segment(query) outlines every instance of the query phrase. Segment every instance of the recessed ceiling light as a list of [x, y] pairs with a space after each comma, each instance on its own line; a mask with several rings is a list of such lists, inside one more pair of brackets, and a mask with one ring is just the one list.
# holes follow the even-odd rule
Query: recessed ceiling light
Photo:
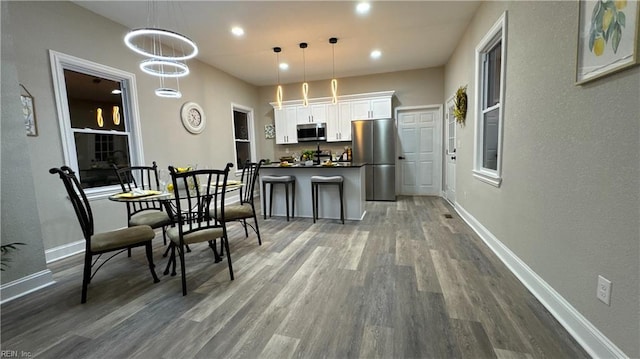
[[286, 63], [280, 63], [279, 66], [280, 69], [283, 70], [287, 70], [289, 67], [290, 66]]
[[360, 2], [356, 7], [356, 11], [360, 14], [366, 14], [369, 12], [370, 8], [370, 4], [367, 2]]
[[236, 26], [237, 27], [233, 27], [231, 31], [234, 35], [239, 37], [240, 36], [244, 35], [244, 31], [243, 28]]
[[119, 89], [115, 89], [111, 91], [111, 94], [118, 95], [116, 94], [120, 94], [123, 92]]
[[380, 58], [381, 55], [381, 51], [379, 50], [373, 50], [370, 55], [370, 56], [372, 59], [376, 59]]

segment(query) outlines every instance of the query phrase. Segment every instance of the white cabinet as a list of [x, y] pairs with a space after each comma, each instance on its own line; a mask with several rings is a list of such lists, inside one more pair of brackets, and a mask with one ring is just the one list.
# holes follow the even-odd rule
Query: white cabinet
[[327, 142], [351, 141], [351, 104], [348, 102], [343, 102], [336, 104], [331, 104], [327, 106]]
[[281, 110], [274, 107], [275, 128], [276, 134], [276, 144], [287, 144], [298, 143], [297, 136], [297, 123], [296, 118], [297, 114], [295, 105], [286, 107], [284, 105]]
[[301, 105], [296, 106], [296, 116], [298, 124], [319, 123], [327, 122], [327, 103], [319, 103], [317, 104], [310, 104], [305, 107]]
[[274, 107], [276, 134], [276, 144], [287, 144], [298, 143], [297, 134], [297, 124], [326, 123], [326, 134], [328, 142], [351, 141], [351, 121], [365, 119], [392, 118], [392, 97], [395, 91], [378, 92], [339, 96], [337, 105], [332, 103], [330, 98], [322, 98], [310, 99], [308, 107], [304, 107], [301, 100], [295, 100], [285, 101], [279, 110], [276, 103], [269, 103]]
[[348, 101], [351, 105], [351, 120], [371, 119], [386, 118], [392, 118], [392, 113], [391, 96], [387, 97], [355, 100]]

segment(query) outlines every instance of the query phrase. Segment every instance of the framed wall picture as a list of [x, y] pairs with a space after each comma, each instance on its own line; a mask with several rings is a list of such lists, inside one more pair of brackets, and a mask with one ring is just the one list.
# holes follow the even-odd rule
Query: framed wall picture
[[35, 114], [34, 99], [27, 89], [21, 84], [20, 85], [26, 94], [21, 93], [20, 98], [21, 96], [22, 111], [26, 129], [27, 136], [36, 136], [38, 135], [37, 131], [36, 116]]
[[275, 128], [274, 124], [269, 124], [265, 125], [265, 138], [267, 139], [271, 139], [275, 138]]
[[638, 64], [638, 48], [640, 8], [637, 1], [617, 0], [579, 0], [579, 22], [576, 72], [576, 83], [581, 84], [591, 81]]

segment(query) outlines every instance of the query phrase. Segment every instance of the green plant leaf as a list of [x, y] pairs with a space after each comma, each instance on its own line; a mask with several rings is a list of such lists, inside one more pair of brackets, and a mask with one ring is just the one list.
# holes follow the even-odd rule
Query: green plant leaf
[[626, 16], [623, 11], [618, 11], [617, 17], [617, 21], [620, 26], [622, 27], [626, 27]]
[[598, 16], [597, 15], [601, 8], [601, 3], [599, 0], [595, 5], [593, 10], [592, 13], [592, 24], [594, 23], [594, 19]]
[[614, 29], [612, 35], [612, 46], [614, 53], [614, 54], [618, 52], [617, 51], [621, 38], [622, 31], [620, 25], [617, 23], [611, 26], [615, 28]]
[[596, 32], [592, 30], [590, 33], [589, 40], [589, 48], [592, 53], [596, 36]]

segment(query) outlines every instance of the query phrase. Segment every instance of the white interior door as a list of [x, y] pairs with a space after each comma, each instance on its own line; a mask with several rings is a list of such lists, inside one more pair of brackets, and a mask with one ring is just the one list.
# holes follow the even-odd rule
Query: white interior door
[[400, 108], [396, 113], [398, 125], [398, 148], [399, 195], [441, 195], [441, 176], [442, 172], [441, 163], [441, 131], [440, 124], [442, 120], [441, 113], [441, 106], [435, 107], [401, 110]]
[[444, 145], [445, 161], [444, 182], [443, 180], [444, 192], [444, 197], [453, 204], [455, 200], [456, 162], [456, 121], [453, 115], [454, 103], [453, 97], [447, 101], [444, 121], [445, 133], [445, 141]]

